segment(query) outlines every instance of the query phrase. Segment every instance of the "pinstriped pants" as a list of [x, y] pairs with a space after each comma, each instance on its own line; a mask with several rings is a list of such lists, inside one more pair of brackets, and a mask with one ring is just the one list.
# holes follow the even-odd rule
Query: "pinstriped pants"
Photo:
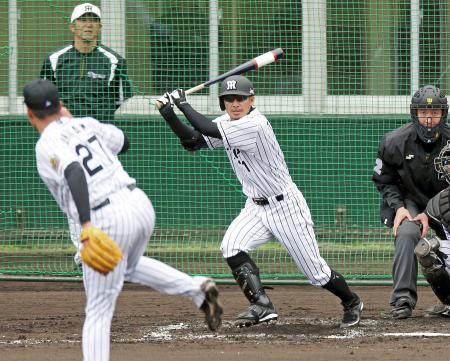
[[116, 241], [122, 250], [124, 258], [106, 277], [83, 264], [83, 279], [86, 295], [86, 317], [83, 328], [82, 343], [84, 361], [108, 361], [110, 350], [110, 328], [116, 302], [125, 280], [145, 285], [163, 293], [183, 295], [191, 298], [198, 307], [204, 302], [204, 295], [200, 288], [206, 277], [192, 277], [156, 260], [142, 256], [154, 229], [155, 215], [152, 205], [146, 194], [137, 188], [131, 191], [126, 188], [110, 196], [110, 204], [99, 210], [91, 213], [92, 223], [103, 230]]
[[309, 208], [302, 194], [296, 187], [282, 194], [284, 200], [278, 201], [273, 197], [269, 199], [269, 204], [262, 206], [256, 204], [249, 198], [244, 207], [228, 228], [222, 242], [221, 247], [222, 254], [226, 258], [232, 257], [241, 251], [248, 252], [275, 238], [280, 242], [290, 255], [299, 269], [309, 280], [312, 285], [323, 286], [330, 280], [331, 272], [330, 268], [320, 254], [316, 240]]

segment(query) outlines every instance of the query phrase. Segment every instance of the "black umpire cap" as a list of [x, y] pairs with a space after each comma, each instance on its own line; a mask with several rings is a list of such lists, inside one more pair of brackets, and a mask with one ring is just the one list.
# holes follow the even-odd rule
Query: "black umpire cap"
[[60, 102], [59, 92], [55, 85], [51, 81], [44, 79], [35, 79], [25, 85], [23, 90], [24, 102], [27, 106], [29, 108], [33, 111], [41, 112], [50, 114], [58, 110]]

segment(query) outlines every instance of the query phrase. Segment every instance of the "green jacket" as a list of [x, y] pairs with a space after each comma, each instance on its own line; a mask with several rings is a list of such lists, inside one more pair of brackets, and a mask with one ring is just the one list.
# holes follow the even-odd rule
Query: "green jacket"
[[40, 77], [50, 80], [57, 86], [63, 103], [75, 117], [92, 117], [100, 121], [105, 121], [109, 122], [114, 120], [114, 114], [117, 109], [124, 101], [132, 96], [132, 87], [128, 78], [125, 59], [111, 49], [100, 44], [90, 53], [79, 53], [72, 44], [51, 53], [46, 59], [41, 70]]

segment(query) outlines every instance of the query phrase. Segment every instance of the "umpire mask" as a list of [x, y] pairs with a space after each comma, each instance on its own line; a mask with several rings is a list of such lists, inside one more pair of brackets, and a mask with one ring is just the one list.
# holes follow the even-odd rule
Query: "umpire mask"
[[[410, 109], [411, 119], [416, 128], [419, 139], [423, 142], [428, 144], [433, 143], [438, 139], [446, 121], [448, 113], [448, 107], [447, 99], [443, 92], [441, 92], [439, 88], [431, 85], [426, 85], [418, 90], [413, 96], [411, 100]], [[439, 124], [433, 127], [420, 124], [418, 116], [418, 109], [442, 109], [442, 115]]]

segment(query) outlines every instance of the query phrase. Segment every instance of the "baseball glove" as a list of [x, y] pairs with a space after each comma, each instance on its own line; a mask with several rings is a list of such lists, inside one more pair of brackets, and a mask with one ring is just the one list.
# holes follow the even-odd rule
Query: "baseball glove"
[[92, 226], [90, 227], [83, 228], [80, 237], [82, 244], [81, 253], [80, 251], [81, 257], [84, 263], [95, 270], [105, 275], [115, 268], [117, 264], [122, 258], [122, 252], [115, 241], [110, 238], [105, 232], [98, 228]]

